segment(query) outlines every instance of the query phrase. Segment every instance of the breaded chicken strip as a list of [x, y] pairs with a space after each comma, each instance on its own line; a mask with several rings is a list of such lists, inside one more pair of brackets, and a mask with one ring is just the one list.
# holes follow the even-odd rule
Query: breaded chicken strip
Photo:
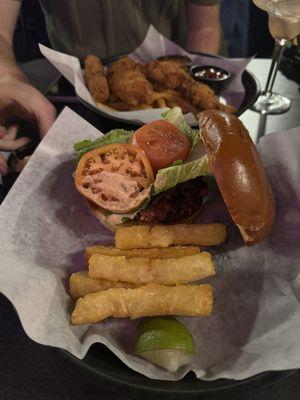
[[85, 71], [84, 76], [86, 84], [93, 98], [96, 102], [100, 102], [102, 103], [108, 100], [109, 96], [109, 89], [107, 81], [105, 74], [104, 68], [99, 58], [93, 55], [88, 55], [85, 60]]
[[192, 62], [191, 58], [187, 56], [177, 55], [168, 55], [166, 56], [162, 56], [157, 59], [160, 61], [171, 61], [178, 65], [178, 66], [182, 68], [188, 72], [189, 69], [192, 63]]
[[111, 64], [108, 68], [107, 74], [111, 78], [114, 73], [126, 70], [135, 70], [137, 67], [137, 65], [134, 60], [128, 57], [123, 57], [119, 59]]
[[189, 77], [182, 85], [180, 90], [182, 95], [195, 106], [200, 110], [215, 109], [219, 109], [220, 104], [219, 100], [211, 88], [207, 85], [196, 81]]
[[213, 90], [207, 85], [203, 83], [196, 81], [190, 78], [184, 82], [181, 88], [181, 94], [199, 110], [203, 111], [204, 110], [213, 109], [225, 111], [229, 113], [235, 113], [236, 109], [233, 106], [220, 103], [219, 98], [215, 95]]
[[210, 109], [220, 109], [225, 110], [228, 112], [235, 112], [235, 109], [231, 106], [226, 106], [220, 103], [218, 98], [213, 91], [208, 85], [197, 82], [191, 78], [189, 74], [174, 61], [160, 61], [156, 60], [148, 63], [143, 66], [143, 70], [146, 76], [153, 81], [164, 86], [165, 88], [175, 90], [181, 93], [183, 97], [200, 111]]
[[147, 78], [151, 79], [155, 82], [163, 84], [165, 88], [174, 90], [178, 90], [184, 82], [190, 78], [187, 72], [179, 66], [175, 62], [169, 61], [159, 61], [155, 60], [148, 63], [143, 66], [143, 70]]
[[120, 59], [111, 65], [108, 70], [108, 81], [112, 92], [119, 98], [129, 105], [136, 106], [140, 104], [152, 104], [153, 88], [150, 82], [148, 82], [138, 65], [130, 58], [126, 57]]
[[173, 315], [184, 316], [195, 316], [206, 317], [211, 314], [213, 305], [213, 295], [212, 288], [209, 284], [197, 285], [180, 285], [171, 287], [157, 284], [149, 284], [135, 289], [115, 288], [89, 294], [84, 297], [77, 300], [75, 308], [72, 314], [71, 321], [73, 325], [80, 325], [88, 323], [96, 323], [101, 321], [108, 317], [129, 317], [132, 319], [148, 316]]
[[219, 105], [219, 109], [222, 111], [226, 111], [224, 112], [235, 114], [237, 110], [235, 107], [229, 104], [224, 104], [220, 103]]
[[103, 75], [105, 74], [104, 66], [103, 66], [101, 61], [97, 56], [93, 55], [88, 55], [85, 59], [85, 75], [88, 79], [89, 78], [99, 73]]

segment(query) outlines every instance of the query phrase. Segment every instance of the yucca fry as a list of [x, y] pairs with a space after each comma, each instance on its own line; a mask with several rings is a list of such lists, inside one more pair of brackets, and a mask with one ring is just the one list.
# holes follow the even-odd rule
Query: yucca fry
[[121, 249], [144, 248], [159, 247], [163, 248], [172, 245], [187, 245], [212, 246], [221, 244], [226, 238], [226, 229], [224, 225], [217, 223], [213, 223], [211, 224], [188, 224], [166, 225], [157, 225], [153, 226], [147, 225], [138, 225], [127, 227], [121, 227], [117, 229], [115, 236], [115, 243], [116, 247]]
[[98, 254], [94, 254], [90, 257], [88, 266], [89, 270], [89, 276], [93, 278], [99, 278], [111, 281], [121, 281], [134, 283], [138, 285], [153, 283], [172, 285], [197, 281], [206, 278], [215, 274], [215, 268], [210, 254], [206, 252], [202, 252], [197, 254], [174, 258], [162, 259], [131, 258], [127, 259], [125, 256], [110, 256]]
[[135, 106], [130, 106], [130, 110], [129, 108], [130, 111], [135, 111], [148, 109], [152, 109], [153, 107], [149, 104], [142, 103], [144, 104], [140, 104]]
[[153, 92], [151, 99], [151, 104], [156, 103], [154, 102], [158, 102], [156, 101], [160, 99], [165, 99], [166, 97], [166, 92], [164, 91], [160, 91], [162, 92]]
[[171, 108], [178, 106], [176, 102], [172, 100], [167, 100], [167, 105], [170, 109]]
[[170, 315], [207, 317], [212, 313], [213, 297], [212, 287], [208, 284], [198, 285], [189, 285], [167, 286], [156, 284], [150, 284], [135, 289], [115, 288], [89, 294], [84, 297], [77, 300], [76, 305], [71, 317], [72, 324], [76, 325], [80, 325], [88, 323], [97, 323], [109, 317], [121, 318], [122, 317], [128, 317], [135, 319], [141, 317]]
[[188, 255], [196, 254], [200, 252], [199, 246], [176, 246], [164, 248], [137, 249], [130, 249], [126, 250], [116, 248], [112, 246], [97, 245], [95, 246], [91, 246], [86, 248], [85, 253], [86, 260], [88, 261], [92, 254], [96, 253], [97, 254], [107, 255], [114, 256], [124, 256], [127, 258], [148, 258], [153, 259], [158, 258], [162, 259], [169, 258], [173, 258], [180, 257]]
[[117, 288], [121, 287], [126, 288], [133, 288], [138, 286], [132, 283], [122, 282], [112, 282], [107, 280], [89, 277], [88, 272], [86, 271], [79, 271], [81, 272], [74, 273], [70, 276], [69, 289], [71, 297], [76, 298], [83, 297], [88, 294], [112, 288]]
[[165, 99], [161, 98], [162, 99], [157, 99], [156, 104], [157, 102], [157, 107], [159, 108], [163, 108], [167, 106]]

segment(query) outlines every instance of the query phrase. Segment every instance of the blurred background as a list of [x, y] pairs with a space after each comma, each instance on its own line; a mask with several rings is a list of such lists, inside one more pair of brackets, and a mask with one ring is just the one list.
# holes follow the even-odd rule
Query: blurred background
[[[266, 58], [271, 57], [274, 44], [274, 40], [270, 35], [268, 29], [267, 14], [258, 8], [249, 0], [223, 0], [221, 8], [221, 21], [224, 35], [227, 45], [229, 57], [246, 57], [255, 55], [260, 58]], [[45, 27], [45, 21], [38, 0], [23, 0], [22, 5], [22, 10], [20, 15], [15, 33], [14, 44], [17, 61], [22, 63], [28, 61], [41, 57], [38, 47], [39, 42], [49, 46], [49, 42]]]

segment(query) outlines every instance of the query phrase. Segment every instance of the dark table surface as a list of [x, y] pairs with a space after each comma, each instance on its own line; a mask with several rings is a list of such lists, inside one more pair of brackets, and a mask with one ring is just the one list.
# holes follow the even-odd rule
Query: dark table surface
[[[0, 294], [0, 400], [39, 399], [47, 400], [66, 399], [78, 400], [85, 399], [121, 400], [130, 398], [131, 394], [102, 381], [96, 381], [84, 373], [58, 350], [37, 344], [30, 340], [24, 332], [13, 307], [7, 299]], [[254, 384], [231, 391], [221, 392], [215, 394], [198, 396], [199, 399], [224, 400], [300, 400], [300, 372], [296, 371], [284, 379], [262, 387]], [[300, 100], [298, 84], [279, 74], [276, 83], [276, 90], [292, 98], [292, 107], [289, 112], [281, 116], [270, 116], [259, 126], [259, 115], [248, 110], [241, 118], [251, 132], [252, 137], [255, 141], [262, 134], [261, 125], [264, 129], [264, 133], [292, 128], [300, 125]], [[24, 67], [33, 83], [45, 93], [58, 76], [53, 68], [43, 61], [37, 61]], [[72, 108], [99, 129], [105, 132], [115, 126], [114, 122], [94, 114], [73, 100], [58, 102], [57, 106], [59, 111], [66, 102]], [[253, 60], [248, 69], [257, 76], [263, 86], [269, 66], [269, 60]], [[135, 398], [140, 398], [139, 393], [135, 393]]]

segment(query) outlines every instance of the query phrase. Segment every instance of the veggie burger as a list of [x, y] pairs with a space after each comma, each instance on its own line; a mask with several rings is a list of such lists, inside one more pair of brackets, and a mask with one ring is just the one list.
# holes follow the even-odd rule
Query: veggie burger
[[259, 156], [247, 130], [236, 116], [220, 111], [209, 110], [199, 114], [199, 130], [191, 129], [178, 106], [162, 114], [162, 119], [144, 125], [135, 131], [128, 131], [120, 129], [113, 130], [96, 140], [86, 140], [76, 143], [74, 147], [79, 160], [75, 174], [76, 189], [84, 196], [91, 211], [107, 228], [114, 230], [120, 225], [129, 223], [158, 224], [179, 223], [191, 218], [200, 209], [204, 199], [208, 194], [207, 185], [203, 177], [209, 173], [214, 174], [225, 202], [246, 243], [253, 244], [264, 239], [271, 229], [275, 215], [275, 204], [273, 194]]

